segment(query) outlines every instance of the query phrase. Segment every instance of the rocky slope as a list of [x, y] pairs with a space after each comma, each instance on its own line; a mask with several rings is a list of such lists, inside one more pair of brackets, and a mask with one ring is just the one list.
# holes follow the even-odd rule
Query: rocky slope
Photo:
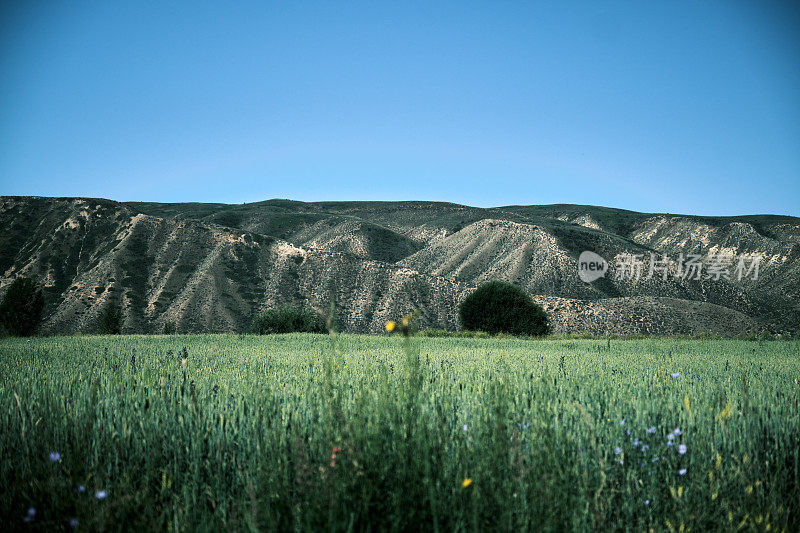
[[[122, 307], [124, 332], [160, 333], [166, 322], [174, 322], [180, 332], [245, 331], [256, 312], [281, 303], [306, 304], [326, 310], [333, 299], [342, 330], [377, 333], [386, 321], [419, 308], [423, 327], [456, 329], [458, 302], [479, 283], [493, 279], [505, 279], [521, 285], [547, 309], [555, 332], [632, 333], [670, 334], [708, 332], [729, 335], [765, 329], [775, 332], [796, 332], [800, 327], [800, 218], [772, 216], [750, 216], [721, 218], [650, 214], [588, 206], [515, 206], [487, 209], [431, 202], [337, 202], [307, 203], [279, 200], [237, 205], [128, 203], [82, 198], [1, 197], [0, 208], [0, 294], [16, 275], [34, 276], [44, 287], [46, 304], [42, 334], [96, 331], [103, 311], [110, 305]], [[759, 278], [680, 280], [673, 264], [666, 280], [657, 275], [645, 280], [650, 252], [675, 258], [680, 254], [757, 254], [761, 256]], [[588, 249], [609, 260], [611, 271], [594, 283], [585, 283], [577, 276], [577, 256]], [[642, 279], [617, 279], [614, 260], [629, 252], [645, 258]]]

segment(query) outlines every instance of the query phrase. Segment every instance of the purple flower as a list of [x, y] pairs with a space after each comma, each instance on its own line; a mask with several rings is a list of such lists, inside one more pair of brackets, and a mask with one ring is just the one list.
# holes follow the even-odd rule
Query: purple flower
[[654, 463], [658, 461], [660, 457], [656, 456], [652, 458], [651, 462]]
[[682, 432], [679, 428], [676, 428], [673, 432], [673, 433], [675, 436], [679, 436], [683, 433]]
[[77, 527], [79, 524], [79, 520], [76, 518], [71, 518], [69, 522], [69, 525], [73, 528]]
[[634, 440], [633, 444], [634, 446], [638, 446], [640, 441], [639, 440], [638, 438]]
[[28, 523], [32, 522], [35, 518], [36, 512], [35, 508], [32, 507], [27, 510], [27, 515], [23, 518], [24, 522]]
[[680, 469], [678, 473], [682, 476], [686, 474], [687, 470], [686, 468], [682, 468], [684, 469]]
[[642, 446], [641, 449], [642, 452], [645, 452], [649, 450], [649, 445], [646, 445], [646, 444]]
[[678, 453], [681, 455], [685, 454], [687, 450], [687, 446], [684, 444], [680, 444], [678, 447]]
[[61, 456], [59, 452], [55, 451], [49, 453], [49, 458], [51, 462], [56, 462], [60, 460]]
[[99, 500], [104, 500], [107, 496], [108, 495], [106, 490], [101, 490], [96, 492], [95, 497]]
[[650, 504], [650, 500], [648, 499], [646, 500], [645, 500], [644, 504], [645, 506], [649, 506]]
[[680, 377], [680, 373], [677, 372], [673, 372], [672, 375], [673, 378], [676, 379]]
[[81, 493], [85, 492], [85, 487], [84, 485], [80, 485], [76, 488], [77, 492]]
[[621, 454], [622, 450], [621, 447], [616, 447], [614, 450], [615, 455], [617, 455]]
[[466, 424], [464, 424], [462, 428], [464, 432], [467, 432], [468, 430], [468, 425]]
[[675, 436], [673, 433], [670, 433], [667, 437], [668, 441], [673, 441]]
[[621, 426], [624, 426], [626, 422], [626, 420], [624, 417], [620, 423]]
[[674, 443], [670, 440], [667, 444], [668, 447], [673, 447]]
[[627, 429], [626, 432], [627, 435], [630, 435], [631, 434], [631, 430], [629, 429]]
[[655, 427], [651, 427], [646, 431], [650, 434], [654, 434], [656, 430], [656, 428]]

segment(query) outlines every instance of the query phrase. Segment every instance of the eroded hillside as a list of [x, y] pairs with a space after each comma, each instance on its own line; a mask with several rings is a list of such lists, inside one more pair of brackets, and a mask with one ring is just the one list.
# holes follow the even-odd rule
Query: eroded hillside
[[[378, 332], [386, 321], [419, 308], [423, 327], [456, 329], [458, 302], [479, 283], [498, 278], [519, 284], [547, 308], [555, 332], [678, 333], [710, 332], [727, 335], [763, 329], [779, 332], [799, 330], [800, 220], [792, 217], [762, 216], [716, 218], [649, 214], [587, 206], [516, 206], [487, 209], [431, 202], [339, 202], [307, 203], [277, 200], [247, 204], [192, 204], [120, 203], [102, 199], [6, 197], [0, 199], [0, 269], [0, 292], [18, 275], [34, 276], [45, 288], [46, 307], [42, 333], [96, 332], [104, 310], [112, 304], [122, 309], [124, 331], [154, 333], [173, 321], [181, 332], [245, 331], [256, 312], [279, 303], [308, 304], [323, 310], [335, 301], [340, 328], [350, 332]], [[594, 251], [612, 263], [622, 254], [745, 254], [762, 256], [759, 278], [683, 280], [676, 276], [618, 280], [613, 271], [593, 283], [584, 283], [577, 275], [577, 256], [584, 250]]]

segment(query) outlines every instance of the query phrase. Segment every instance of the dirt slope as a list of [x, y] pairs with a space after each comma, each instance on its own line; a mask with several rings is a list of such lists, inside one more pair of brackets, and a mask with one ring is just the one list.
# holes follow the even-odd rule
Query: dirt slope
[[[245, 331], [257, 311], [281, 303], [307, 304], [326, 309], [333, 297], [341, 327], [346, 331], [379, 332], [386, 320], [419, 308], [424, 327], [457, 328], [457, 303], [479, 283], [499, 278], [519, 284], [549, 310], [555, 332], [679, 333], [710, 332], [726, 335], [765, 329], [775, 332], [796, 332], [800, 326], [800, 219], [780, 216], [706, 217], [642, 213], [589, 206], [514, 206], [486, 209], [435, 202], [333, 202], [311, 203], [275, 200], [250, 204], [196, 204], [120, 203], [102, 199], [70, 198], [0, 197], [0, 294], [17, 274], [31, 276], [42, 282], [47, 300], [42, 333], [96, 332], [103, 310], [110, 305], [122, 306], [124, 332], [160, 332], [167, 321], [175, 321], [180, 332]], [[759, 279], [682, 280], [671, 274], [668, 279], [616, 279], [614, 261], [626, 252], [648, 257], [651, 252], [677, 258], [678, 254], [759, 254], [762, 258]], [[577, 277], [577, 256], [584, 250], [596, 251], [613, 265], [606, 277], [589, 285]]]

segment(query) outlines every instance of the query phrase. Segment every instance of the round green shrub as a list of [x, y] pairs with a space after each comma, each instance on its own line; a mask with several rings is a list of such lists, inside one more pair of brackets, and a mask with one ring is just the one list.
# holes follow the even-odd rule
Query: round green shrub
[[324, 333], [328, 331], [321, 317], [312, 310], [304, 307], [283, 306], [278, 308], [268, 309], [255, 317], [250, 332], [257, 334], [269, 334], [298, 332], [317, 333]]
[[536, 336], [545, 335], [548, 331], [548, 317], [544, 310], [538, 305], [519, 287], [510, 283], [499, 281], [492, 281], [482, 285], [464, 299], [459, 306], [459, 317], [462, 328], [466, 330], [479, 331], [484, 331], [491, 334], [506, 333], [511, 335]]

